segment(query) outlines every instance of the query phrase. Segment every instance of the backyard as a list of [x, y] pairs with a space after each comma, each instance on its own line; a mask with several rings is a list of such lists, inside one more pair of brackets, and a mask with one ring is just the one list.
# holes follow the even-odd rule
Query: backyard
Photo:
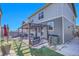
[[[10, 40], [8, 44], [11, 44], [10, 50], [10, 52], [8, 55], [12, 55], [25, 56], [64, 56], [62, 54], [58, 53], [53, 50], [48, 49], [50, 48], [44, 47], [43, 47], [39, 49], [28, 47], [30, 46], [26, 43], [22, 41], [16, 40]], [[0, 42], [0, 49], [1, 47], [1, 40]], [[2, 49], [0, 52], [1, 55], [2, 51]], [[15, 51], [13, 52], [11, 52], [11, 51]]]

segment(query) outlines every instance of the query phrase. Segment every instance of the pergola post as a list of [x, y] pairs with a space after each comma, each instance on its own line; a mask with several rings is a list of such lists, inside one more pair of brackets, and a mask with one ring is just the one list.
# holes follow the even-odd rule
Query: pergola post
[[37, 26], [35, 29], [35, 37], [37, 37]]
[[41, 34], [41, 39], [42, 37], [42, 25], [40, 28], [41, 32], [40, 30]]
[[19, 27], [18, 29], [18, 37], [19, 35]]
[[22, 25], [22, 32], [21, 30], [22, 37], [22, 41], [23, 39], [24, 34], [23, 31], [23, 26], [25, 22], [23, 20]]
[[23, 41], [23, 22], [22, 25], [22, 34], [21, 32], [22, 36], [21, 35], [22, 39]]
[[29, 34], [28, 32], [29, 36], [28, 34], [29, 38], [29, 47], [31, 47], [31, 43], [30, 36], [30, 26], [31, 24], [29, 22], [28, 26], [28, 30]]
[[48, 33], [48, 25], [46, 26], [47, 32], [47, 40], [49, 40]]
[[28, 27], [29, 33], [29, 41], [30, 39], [30, 22], [29, 25], [29, 29]]

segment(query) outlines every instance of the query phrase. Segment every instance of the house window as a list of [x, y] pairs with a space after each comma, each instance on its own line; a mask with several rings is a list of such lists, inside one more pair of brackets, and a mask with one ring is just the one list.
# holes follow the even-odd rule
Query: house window
[[38, 19], [40, 20], [40, 19], [44, 18], [44, 12], [40, 12], [42, 13], [39, 13]]
[[48, 29], [50, 30], [54, 30], [54, 22], [48, 22]]
[[53, 30], [53, 27], [49, 25], [49, 30]]
[[30, 22], [31, 22], [32, 24], [33, 20], [32, 18]]

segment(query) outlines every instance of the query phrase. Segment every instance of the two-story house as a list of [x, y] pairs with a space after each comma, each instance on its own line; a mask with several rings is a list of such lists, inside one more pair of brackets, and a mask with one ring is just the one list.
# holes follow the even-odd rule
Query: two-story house
[[[75, 9], [74, 4], [70, 3], [47, 3], [49, 4], [45, 4], [45, 6], [44, 6], [37, 11], [28, 18], [29, 22], [28, 20], [28, 23], [41, 24], [47, 25], [49, 27], [47, 29], [44, 27], [42, 27], [41, 32], [42, 30], [42, 34], [37, 33], [37, 36], [42, 36], [47, 38], [48, 36], [46, 35], [57, 35], [59, 38], [60, 43], [65, 43], [70, 40], [73, 39], [74, 27], [75, 29], [76, 24], [75, 20], [76, 16], [76, 12]], [[40, 32], [38, 27], [37, 31]], [[48, 29], [48, 31], [46, 30]]]

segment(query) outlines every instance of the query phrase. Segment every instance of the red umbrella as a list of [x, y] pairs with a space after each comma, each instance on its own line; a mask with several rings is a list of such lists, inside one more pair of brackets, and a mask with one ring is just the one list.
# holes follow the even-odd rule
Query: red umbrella
[[4, 27], [4, 36], [8, 36], [7, 28], [5, 24]]

